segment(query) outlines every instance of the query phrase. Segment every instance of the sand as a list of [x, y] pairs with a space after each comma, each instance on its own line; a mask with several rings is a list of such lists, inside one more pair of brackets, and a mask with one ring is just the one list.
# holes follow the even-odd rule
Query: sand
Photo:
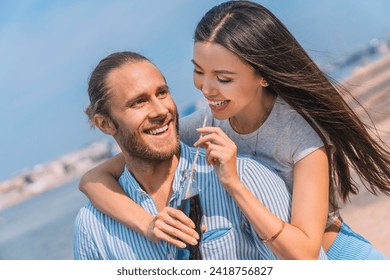
[[[345, 83], [350, 89], [352, 93], [361, 103], [369, 113], [377, 128], [380, 136], [386, 145], [390, 146], [390, 54], [384, 55], [384, 57], [373, 63], [355, 70], [354, 74]], [[344, 221], [351, 226], [354, 230], [362, 235], [390, 259], [390, 197], [382, 195], [376, 196], [371, 194], [363, 187], [359, 194], [351, 198], [351, 202], [346, 204], [341, 211]], [[365, 121], [369, 121], [363, 110], [356, 109], [356, 111]]]

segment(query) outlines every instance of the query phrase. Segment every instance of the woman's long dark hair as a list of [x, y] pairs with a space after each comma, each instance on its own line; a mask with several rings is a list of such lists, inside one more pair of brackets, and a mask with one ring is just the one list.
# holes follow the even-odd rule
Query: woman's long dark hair
[[[356, 195], [359, 190], [358, 184], [351, 175], [350, 166], [354, 169], [362, 180], [363, 184], [371, 193], [376, 194], [380, 192], [390, 195], [390, 153], [387, 146], [381, 141], [376, 142], [368, 132], [369, 127], [361, 121], [345, 101], [341, 94], [349, 93], [344, 87], [329, 78], [322, 72], [283, 24], [268, 10], [260, 5], [249, 1], [230, 1], [216, 6], [206, 13], [196, 27], [194, 38], [195, 42], [207, 41], [219, 44], [234, 53], [253, 68], [257, 74], [265, 78], [269, 84], [269, 90], [275, 94], [279, 95], [299, 113], [303, 116], [323, 140], [329, 158], [330, 188], [332, 194], [335, 187], [342, 199], [346, 201], [351, 193]], [[330, 198], [332, 205], [337, 207], [337, 203], [331, 194]], [[331, 153], [331, 144], [335, 146], [335, 151]]]

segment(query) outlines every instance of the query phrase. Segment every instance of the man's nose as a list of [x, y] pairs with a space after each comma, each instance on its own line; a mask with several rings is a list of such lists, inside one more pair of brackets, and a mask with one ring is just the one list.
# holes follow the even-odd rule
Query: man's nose
[[157, 118], [163, 116], [165, 117], [169, 112], [168, 108], [165, 105], [160, 99], [156, 98], [157, 99], [152, 100], [151, 105], [149, 116], [151, 118]]

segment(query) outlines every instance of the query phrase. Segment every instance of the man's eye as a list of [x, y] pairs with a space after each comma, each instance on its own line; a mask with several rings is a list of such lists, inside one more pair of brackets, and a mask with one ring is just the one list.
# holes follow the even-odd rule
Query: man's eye
[[158, 93], [158, 96], [161, 97], [166, 97], [169, 93], [169, 91], [162, 91]]
[[138, 99], [140, 100], [136, 100], [136, 101], [132, 103], [131, 107], [139, 107], [143, 105], [141, 104], [143, 104], [147, 101], [143, 99]]

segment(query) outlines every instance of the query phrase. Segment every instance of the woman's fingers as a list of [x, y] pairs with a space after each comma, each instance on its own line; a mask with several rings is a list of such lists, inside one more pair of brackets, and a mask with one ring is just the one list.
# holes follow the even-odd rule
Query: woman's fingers
[[222, 130], [218, 129], [211, 129], [205, 128], [204, 132], [205, 131], [215, 131], [216, 133], [207, 134], [199, 139], [195, 144], [202, 145], [203, 142], [207, 144], [206, 152], [205, 156], [207, 164], [213, 165], [215, 170], [222, 185], [226, 188], [230, 188], [238, 181], [236, 161], [237, 159], [237, 147], [234, 142], [227, 137]]
[[223, 145], [235, 145], [235, 143], [223, 132], [221, 128], [217, 127], [203, 127], [205, 128], [201, 128], [197, 129], [197, 131], [203, 134], [194, 144], [196, 146], [207, 144], [207, 142], [212, 142], [216, 144]]
[[227, 136], [220, 127], [204, 127], [200, 128], [195, 129], [200, 133], [215, 133], [222, 136]]

